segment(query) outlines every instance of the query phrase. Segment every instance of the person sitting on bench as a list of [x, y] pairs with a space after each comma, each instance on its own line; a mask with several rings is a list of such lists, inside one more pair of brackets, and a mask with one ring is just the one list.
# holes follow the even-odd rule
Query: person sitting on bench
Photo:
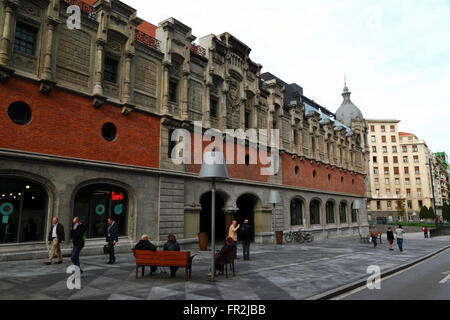
[[[158, 248], [149, 241], [149, 236], [147, 235], [142, 235], [141, 239], [136, 245], [134, 249], [136, 251], [151, 251], [156, 252]], [[151, 270], [151, 275], [157, 271], [157, 267], [153, 267], [152, 265]]]
[[[180, 252], [180, 246], [176, 239], [176, 238], [173, 234], [169, 234], [168, 237], [168, 241], [164, 246], [164, 251], [169, 251]], [[171, 276], [172, 278], [176, 277], [176, 273], [179, 268], [177, 267], [170, 267]]]

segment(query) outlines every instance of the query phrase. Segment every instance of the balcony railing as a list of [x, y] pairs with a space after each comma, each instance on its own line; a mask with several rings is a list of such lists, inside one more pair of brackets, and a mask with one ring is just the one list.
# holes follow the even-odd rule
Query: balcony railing
[[206, 49], [192, 42], [190, 50], [194, 53], [199, 55], [203, 57], [206, 57]]
[[75, 5], [79, 7], [81, 11], [87, 13], [90, 19], [96, 20], [97, 16], [97, 15], [96, 11], [94, 7], [80, 0], [60, 0], [70, 5]]
[[161, 51], [161, 42], [158, 40], [139, 30], [136, 30], [136, 41], [151, 48]]

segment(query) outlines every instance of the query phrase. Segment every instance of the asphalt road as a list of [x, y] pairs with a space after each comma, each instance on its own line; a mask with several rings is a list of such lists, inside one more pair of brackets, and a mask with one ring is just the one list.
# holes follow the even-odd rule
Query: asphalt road
[[337, 298], [337, 300], [450, 300], [450, 248], [439, 255], [431, 259], [405, 270], [398, 274], [395, 274], [382, 280], [380, 290], [370, 290], [366, 287], [358, 289]]

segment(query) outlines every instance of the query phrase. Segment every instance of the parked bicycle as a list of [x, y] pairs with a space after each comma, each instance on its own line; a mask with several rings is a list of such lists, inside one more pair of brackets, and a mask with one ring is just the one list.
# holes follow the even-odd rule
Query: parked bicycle
[[289, 232], [284, 234], [284, 236], [286, 243], [290, 243], [294, 242], [303, 243], [305, 242], [310, 243], [314, 241], [314, 236], [310, 233], [308, 233], [300, 231], [291, 231]]

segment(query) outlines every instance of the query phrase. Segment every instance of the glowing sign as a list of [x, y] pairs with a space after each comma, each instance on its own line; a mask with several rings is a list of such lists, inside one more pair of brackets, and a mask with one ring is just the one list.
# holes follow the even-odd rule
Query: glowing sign
[[0, 211], [1, 215], [6, 216], [8, 216], [12, 214], [14, 210], [14, 208], [12, 204], [7, 202], [0, 206]]
[[100, 216], [104, 214], [106, 210], [104, 205], [97, 205], [96, 209], [95, 210], [96, 214]]

